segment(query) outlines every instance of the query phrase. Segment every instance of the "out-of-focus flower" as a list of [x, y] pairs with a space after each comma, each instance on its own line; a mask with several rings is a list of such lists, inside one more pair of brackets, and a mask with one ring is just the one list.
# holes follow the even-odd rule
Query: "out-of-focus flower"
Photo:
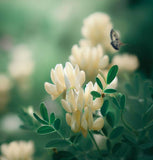
[[69, 58], [72, 64], [75, 65], [79, 65], [80, 69], [84, 70], [86, 74], [87, 79], [90, 80], [94, 80], [97, 74], [99, 69], [104, 69], [108, 66], [109, 62], [109, 57], [106, 55], [104, 55], [103, 50], [100, 44], [95, 47], [87, 46], [80, 47], [76, 45], [75, 44], [72, 48], [72, 54]]
[[32, 156], [34, 152], [34, 145], [32, 141], [27, 142], [23, 141], [14, 141], [8, 144], [2, 144], [1, 147], [2, 157], [7, 160], [32, 160]]
[[11, 76], [16, 80], [18, 81], [22, 81], [31, 75], [34, 69], [34, 60], [33, 62], [31, 52], [26, 46], [22, 45], [20, 45], [15, 48], [14, 49], [12, 55], [13, 55], [11, 63], [9, 65], [9, 69], [8, 67]]
[[120, 55], [117, 55], [113, 57], [112, 64], [114, 65], [118, 65], [119, 69], [119, 71], [130, 71], [130, 72], [134, 71], [138, 68], [139, 64], [139, 62], [137, 56], [128, 54], [124, 54]]
[[6, 133], [17, 133], [18, 132], [20, 128], [19, 128], [22, 123], [18, 116], [14, 114], [10, 113], [11, 114], [8, 114], [2, 118], [0, 122], [1, 130], [5, 132]]
[[62, 64], [57, 64], [54, 69], [51, 70], [51, 79], [53, 83], [53, 84], [46, 82], [45, 81], [44, 87], [45, 85], [45, 90], [46, 90], [48, 94], [50, 94], [53, 100], [55, 99], [61, 94], [68, 89], [73, 88], [78, 90], [81, 87], [85, 80], [85, 72], [80, 70], [77, 64], [74, 69], [72, 65], [72, 64], [68, 62], [67, 62], [64, 69], [63, 68]]
[[66, 113], [66, 120], [67, 124], [72, 128], [70, 129], [74, 132], [78, 132], [81, 131], [85, 138], [87, 136], [88, 130], [99, 130], [103, 127], [104, 123], [104, 121], [102, 117], [100, 117], [94, 120], [93, 115], [94, 112], [102, 106], [103, 102], [103, 98], [101, 97], [94, 100], [93, 99], [92, 94], [91, 96], [90, 92], [96, 89], [95, 86], [93, 86], [92, 82], [90, 82], [86, 85], [85, 92], [81, 87], [77, 92], [73, 89], [69, 90], [66, 95], [66, 99], [62, 99], [61, 101], [63, 108], [69, 113]]
[[113, 53], [115, 52], [115, 50], [111, 45], [110, 33], [113, 26], [110, 19], [109, 15], [108, 15], [104, 13], [97, 12], [97, 13], [92, 14], [89, 16], [84, 20], [84, 24], [82, 28], [82, 34], [85, 38], [85, 39], [81, 41], [81, 44], [85, 45], [87, 44], [92, 46], [96, 46], [97, 44], [101, 44], [104, 49], [104, 51], [107, 51]]
[[9, 100], [9, 92], [12, 86], [12, 84], [9, 78], [4, 74], [0, 74], [0, 109], [1, 111], [8, 102]]

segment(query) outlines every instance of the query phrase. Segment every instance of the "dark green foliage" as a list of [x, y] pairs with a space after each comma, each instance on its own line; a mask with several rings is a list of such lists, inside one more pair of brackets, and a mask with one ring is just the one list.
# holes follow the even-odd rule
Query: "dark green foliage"
[[107, 150], [110, 151], [111, 149], [111, 142], [108, 138], [106, 142]]
[[96, 81], [99, 87], [103, 90], [103, 86], [99, 78], [97, 77], [96, 76]]
[[110, 126], [113, 127], [114, 127], [115, 119], [115, 117], [113, 113], [112, 112], [108, 112], [106, 116], [106, 119]]
[[109, 102], [108, 100], [105, 100], [102, 107], [101, 108], [101, 113], [104, 117], [107, 113]]
[[98, 98], [102, 96], [101, 95], [100, 93], [96, 91], [92, 91], [91, 94], [94, 98]]
[[119, 66], [115, 65], [111, 67], [107, 75], [107, 84], [109, 84], [113, 81], [117, 74], [118, 70], [118, 67]]
[[121, 109], [124, 109], [125, 105], [125, 95], [122, 95], [120, 101], [120, 105]]
[[117, 92], [117, 90], [113, 89], [105, 89], [104, 92], [105, 93], [109, 94]]
[[65, 151], [60, 151], [58, 152], [53, 154], [53, 160], [77, 160], [77, 158], [75, 158], [75, 157], [71, 152]]
[[110, 139], [114, 139], [118, 137], [123, 133], [124, 129], [124, 127], [120, 126], [115, 128], [114, 128], [110, 134], [109, 138], [110, 136]]
[[60, 148], [67, 147], [71, 144], [67, 141], [62, 139], [53, 139], [55, 140], [51, 140], [51, 141], [47, 143], [45, 147], [48, 148]]
[[43, 120], [35, 113], [33, 113], [33, 115], [37, 121], [38, 121], [42, 124], [47, 124], [49, 123]]
[[59, 130], [60, 126], [60, 122], [61, 124], [60, 119], [56, 119], [54, 122], [54, 125], [55, 129]]
[[52, 113], [50, 115], [50, 124], [54, 123], [55, 119], [55, 115], [56, 114]]
[[54, 131], [56, 131], [50, 126], [40, 126], [42, 127], [38, 128], [37, 133], [40, 134], [48, 134]]
[[112, 101], [119, 110], [120, 108], [120, 106], [116, 98], [114, 97], [112, 97]]
[[40, 112], [42, 117], [45, 121], [49, 122], [48, 114], [47, 109], [44, 103], [43, 102], [40, 106]]

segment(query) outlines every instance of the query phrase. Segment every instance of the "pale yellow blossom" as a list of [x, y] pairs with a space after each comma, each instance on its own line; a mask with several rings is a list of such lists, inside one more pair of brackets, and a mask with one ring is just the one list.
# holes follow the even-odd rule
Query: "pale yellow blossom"
[[67, 62], [64, 68], [63, 68], [62, 64], [57, 64], [55, 68], [51, 70], [51, 79], [53, 83], [51, 83], [45, 82], [44, 87], [45, 85], [45, 90], [46, 90], [48, 94], [50, 94], [53, 100], [55, 99], [61, 94], [68, 89], [71, 88], [79, 89], [83, 84], [85, 80], [85, 72], [80, 70], [77, 64], [74, 68], [70, 62]]
[[128, 54], [124, 53], [126, 54], [117, 55], [113, 57], [112, 64], [114, 65], [118, 65], [119, 69], [119, 71], [129, 71], [131, 72], [136, 70], [139, 66], [139, 62], [137, 56]]
[[[101, 108], [103, 103], [103, 98], [101, 97], [94, 100], [93, 99], [92, 95], [91, 94], [90, 95], [91, 91], [98, 89], [97, 85], [94, 86], [91, 81], [86, 85], [85, 90], [84, 92], [82, 88], [81, 88], [77, 91], [73, 89], [69, 90], [66, 95], [66, 99], [62, 99], [61, 102], [63, 107], [67, 113], [66, 114], [66, 121], [69, 126], [70, 126], [72, 131], [75, 132], [79, 132], [81, 131], [85, 138], [87, 136], [88, 130], [100, 130], [103, 126], [104, 124], [102, 116], [97, 119], [95, 121], [93, 117], [93, 112], [94, 114], [96, 110]], [[101, 122], [103, 123], [100, 123]]]
[[79, 47], [78, 45], [74, 45], [72, 48], [72, 53], [70, 57], [69, 58], [70, 62], [74, 65], [79, 65], [80, 69], [84, 70], [86, 74], [87, 80], [95, 80], [96, 75], [98, 74], [98, 70], [100, 69], [104, 69], [108, 66], [109, 62], [109, 57], [106, 55], [104, 55], [103, 50], [100, 44], [95, 47], [87, 46]]
[[32, 141], [27, 142], [23, 141], [14, 141], [8, 144], [2, 144], [1, 147], [2, 157], [7, 160], [32, 160], [32, 156], [34, 152], [34, 145]]
[[103, 45], [101, 46], [105, 49], [103, 50], [106, 51], [113, 53], [116, 52], [114, 48], [112, 47], [110, 43], [111, 43], [110, 33], [113, 26], [110, 19], [109, 15], [108, 15], [104, 13], [97, 12], [97, 13], [92, 14], [87, 17], [84, 21], [82, 29], [82, 35], [86, 38], [82, 40], [81, 44], [86, 45], [96, 46], [98, 44]]

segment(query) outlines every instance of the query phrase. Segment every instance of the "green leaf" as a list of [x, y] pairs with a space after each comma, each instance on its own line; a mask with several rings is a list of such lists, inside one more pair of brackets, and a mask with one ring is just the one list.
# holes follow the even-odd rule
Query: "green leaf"
[[99, 78], [97, 77], [96, 76], [96, 81], [99, 87], [103, 90], [103, 86]]
[[112, 112], [108, 112], [106, 116], [106, 119], [107, 121], [110, 125], [112, 128], [114, 126], [115, 118], [113, 113]]
[[104, 117], [106, 114], [108, 109], [109, 101], [107, 100], [105, 100], [102, 107], [101, 108], [101, 113]]
[[120, 101], [120, 105], [123, 110], [125, 106], [125, 95], [122, 95]]
[[42, 134], [48, 134], [54, 131], [56, 131], [50, 126], [40, 126], [42, 127], [38, 128], [37, 133]]
[[51, 141], [47, 143], [45, 147], [48, 148], [60, 148], [69, 146], [71, 144], [67, 141], [62, 139], [53, 139], [55, 140], [51, 140]]
[[101, 94], [99, 92], [95, 91], [91, 91], [91, 95], [96, 98], [101, 97]]
[[124, 141], [125, 142], [127, 143], [127, 141], [131, 144], [137, 144], [137, 142], [134, 136], [133, 136], [129, 134], [125, 135], [123, 135]]
[[109, 139], [107, 139], [106, 144], [108, 152], [109, 151], [111, 150], [111, 143]]
[[67, 151], [58, 151], [58, 152], [53, 154], [53, 160], [77, 160], [77, 158], [71, 153]]
[[33, 115], [37, 121], [38, 121], [42, 124], [47, 124], [49, 123], [43, 120], [35, 113], [33, 113]]
[[109, 137], [111, 138], [109, 139], [114, 139], [118, 137], [123, 133], [124, 129], [124, 127], [120, 126], [118, 127], [116, 127], [116, 128], [111, 131], [113, 132], [111, 132]]
[[116, 143], [118, 144], [115, 144], [112, 150], [112, 153], [115, 154], [120, 148], [122, 144], [120, 143]]
[[49, 122], [48, 114], [47, 109], [44, 103], [43, 102], [40, 106], [40, 111], [41, 115], [45, 121]]
[[115, 66], [112, 66], [107, 75], [107, 84], [109, 84], [113, 81], [117, 74], [118, 70], [118, 66], [117, 65], [113, 65]]
[[153, 147], [153, 142], [147, 142], [149, 143], [145, 143], [138, 146], [143, 149], [147, 149]]
[[60, 122], [61, 124], [60, 119], [56, 119], [54, 122], [54, 126], [56, 130], [59, 130], [60, 126]]
[[119, 110], [120, 108], [120, 107], [119, 103], [118, 103], [116, 98], [112, 97], [112, 101]]
[[105, 88], [104, 93], [108, 93], [108, 94], [117, 92], [117, 90], [113, 89], [106, 89]]
[[50, 115], [50, 124], [54, 123], [55, 119], [55, 115], [56, 114], [52, 113]]

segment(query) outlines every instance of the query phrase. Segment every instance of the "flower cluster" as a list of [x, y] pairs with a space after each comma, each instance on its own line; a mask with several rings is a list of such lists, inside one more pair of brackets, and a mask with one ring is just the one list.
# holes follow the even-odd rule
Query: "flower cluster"
[[79, 89], [79, 91], [75, 91], [74, 89], [69, 90], [67, 94], [66, 99], [63, 99], [61, 100], [63, 108], [66, 110], [66, 118], [67, 124], [71, 127], [72, 131], [77, 132], [82, 131], [82, 132], [85, 138], [86, 137], [88, 130], [99, 130], [103, 127], [104, 123], [104, 121], [102, 117], [100, 117], [95, 120], [94, 121], [93, 114], [96, 110], [100, 109], [103, 103], [103, 98], [101, 97], [94, 100], [93, 99], [92, 94], [91, 96], [90, 92], [97, 89], [98, 87], [96, 83], [93, 87], [93, 85], [92, 82], [90, 82], [86, 85], [85, 90], [84, 92], [82, 88]]
[[8, 144], [2, 144], [1, 146], [2, 158], [0, 159], [5, 160], [32, 160], [32, 156], [34, 152], [34, 145], [32, 141], [27, 142], [23, 141], [14, 141]]
[[[108, 66], [109, 62], [109, 58], [106, 54], [105, 56], [101, 45], [97, 45], [96, 47], [86, 46], [80, 47], [76, 45], [75, 44], [72, 48], [72, 54], [69, 58], [69, 59], [73, 65], [79, 65], [80, 69], [84, 70], [86, 74], [86, 78], [90, 80], [96, 79], [95, 78], [98, 73], [98, 70], [101, 69], [103, 70], [104, 69]], [[90, 66], [89, 64], [90, 62]]]
[[53, 83], [53, 84], [46, 82], [44, 86], [48, 94], [50, 94], [53, 100], [55, 99], [61, 94], [68, 89], [73, 88], [77, 89], [78, 91], [79, 87], [81, 87], [85, 80], [85, 75], [84, 71], [80, 71], [79, 67], [76, 65], [74, 69], [72, 65], [72, 64], [68, 62], [67, 62], [64, 68], [64, 70], [62, 64], [57, 64], [55, 68], [51, 70], [51, 79]]
[[110, 17], [106, 14], [97, 12], [97, 13], [92, 14], [87, 17], [84, 21], [84, 24], [82, 28], [82, 34], [85, 38], [82, 42], [84, 45], [85, 43], [92, 46], [96, 46], [98, 44], [102, 45], [102, 46], [107, 53], [107, 51], [113, 53], [115, 52], [115, 49], [111, 46], [110, 41], [110, 32], [113, 27], [112, 23], [111, 22]]
[[[103, 95], [102, 91], [106, 89], [106, 90], [111, 88], [113, 92], [119, 83], [117, 77], [113, 77], [113, 79], [108, 81], [105, 79], [107, 78], [109, 69], [114, 65], [112, 64], [117, 64], [122, 70], [125, 59], [122, 57], [123, 61], [119, 63], [116, 59], [119, 57], [113, 55], [114, 57], [112, 62], [110, 61], [109, 54], [106, 53], [114, 53], [115, 49], [111, 45], [111, 40], [110, 33], [112, 29], [112, 24], [108, 15], [103, 13], [94, 13], [88, 17], [84, 20], [84, 24], [82, 28], [82, 34], [84, 37], [84, 39], [80, 40], [79, 45], [73, 45], [71, 53], [72, 53], [69, 58], [70, 62], [67, 62], [64, 68], [61, 64], [57, 64], [55, 68], [51, 70], [51, 77], [52, 83], [45, 82], [45, 89], [47, 93], [51, 95], [53, 101], [62, 94], [64, 95], [61, 101], [62, 105], [66, 112], [66, 122], [71, 128], [72, 132], [82, 132], [85, 138], [89, 130], [100, 130], [104, 125], [104, 120], [101, 114], [97, 119], [93, 115], [101, 108], [103, 104]], [[135, 57], [127, 57], [133, 60], [129, 63], [131, 63], [131, 68], [137, 68], [133, 64], [137, 61], [132, 59]], [[93, 100], [92, 90], [100, 96]], [[117, 73], [118, 67], [116, 66], [112, 69]], [[93, 85], [96, 77], [101, 82], [97, 82]], [[87, 83], [88, 82], [83, 90], [83, 85], [86, 79]]]

